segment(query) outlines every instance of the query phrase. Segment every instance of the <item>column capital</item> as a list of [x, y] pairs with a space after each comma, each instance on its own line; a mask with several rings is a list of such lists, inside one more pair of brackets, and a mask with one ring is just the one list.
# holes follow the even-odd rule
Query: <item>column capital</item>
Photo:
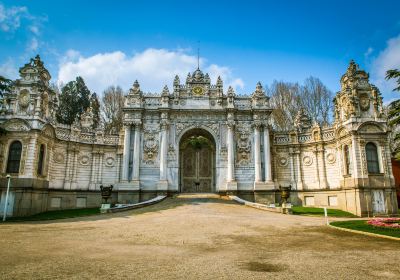
[[255, 120], [253, 124], [253, 127], [258, 130], [260, 130], [262, 126], [262, 122], [258, 120]]
[[226, 123], [226, 126], [227, 124], [228, 128], [233, 129], [234, 129], [234, 128], [236, 124], [234, 120], [228, 120]]

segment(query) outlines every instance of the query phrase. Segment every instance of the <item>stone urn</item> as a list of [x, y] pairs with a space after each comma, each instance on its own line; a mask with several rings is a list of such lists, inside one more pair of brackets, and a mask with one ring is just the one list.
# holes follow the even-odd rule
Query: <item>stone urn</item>
[[292, 213], [291, 204], [287, 202], [288, 198], [290, 197], [290, 193], [292, 186], [290, 185], [286, 187], [279, 186], [281, 192], [282, 204], [281, 209], [283, 214], [290, 214]]
[[287, 203], [287, 199], [290, 197], [291, 185], [290, 185], [286, 187], [284, 187], [280, 186], [279, 189], [280, 187], [282, 201], [282, 205]]
[[101, 195], [103, 200], [103, 204], [108, 204], [107, 201], [111, 196], [113, 187], [113, 185], [107, 186], [100, 185]]

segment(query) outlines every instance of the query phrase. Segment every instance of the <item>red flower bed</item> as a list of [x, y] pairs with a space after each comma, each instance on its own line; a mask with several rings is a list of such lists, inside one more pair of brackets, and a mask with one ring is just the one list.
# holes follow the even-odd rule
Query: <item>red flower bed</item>
[[387, 228], [400, 230], [400, 218], [376, 218], [367, 221], [367, 224], [374, 226], [374, 227]]

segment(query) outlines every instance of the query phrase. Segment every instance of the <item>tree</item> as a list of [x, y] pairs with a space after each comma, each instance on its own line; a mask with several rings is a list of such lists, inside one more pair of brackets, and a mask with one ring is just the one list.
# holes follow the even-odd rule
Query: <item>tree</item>
[[333, 101], [332, 103], [333, 96], [332, 92], [316, 77], [311, 76], [305, 80], [304, 84], [301, 88], [300, 96], [301, 104], [311, 118], [321, 126], [330, 124], [330, 119], [333, 106]]
[[289, 130], [293, 128], [294, 117], [299, 110], [301, 105], [300, 96], [300, 86], [296, 83], [291, 83], [280, 81], [275, 80], [272, 84], [267, 90], [269, 94], [270, 98], [270, 104], [274, 109], [272, 113], [273, 124], [277, 129], [282, 130]]
[[10, 92], [11, 90], [12, 84], [13, 86], [13, 81], [9, 79], [5, 78], [5, 77], [0, 75], [0, 97], [1, 97], [5, 96], [3, 95]]
[[312, 120], [322, 125], [330, 124], [332, 108], [332, 92], [328, 90], [326, 86], [317, 78], [311, 76], [305, 80], [304, 84], [293, 83], [280, 81], [274, 81], [268, 89], [271, 105], [274, 109], [272, 115], [273, 125], [280, 130], [289, 130], [293, 129], [294, 119], [301, 108], [303, 107]]
[[102, 111], [102, 118], [105, 125], [105, 129], [106, 133], [118, 133], [122, 128], [122, 124], [123, 114], [122, 109], [124, 105], [124, 96], [122, 88], [118, 86], [111, 86], [103, 92], [101, 111]]
[[91, 95], [90, 102], [90, 106], [92, 110], [93, 116], [93, 128], [95, 128], [99, 125], [100, 119], [100, 103], [96, 93], [94, 93]]
[[[388, 115], [389, 121], [389, 125], [393, 127], [392, 136], [392, 146], [393, 152], [396, 158], [400, 160], [400, 99], [394, 100], [396, 101], [391, 102], [388, 109], [389, 109]], [[398, 79], [396, 80], [397, 84], [397, 87], [392, 90], [395, 91], [400, 91], [400, 72], [397, 68], [392, 70], [388, 70], [386, 73], [386, 80], [393, 79]]]
[[61, 89], [61, 93], [59, 97], [59, 105], [57, 113], [57, 118], [58, 122], [65, 124], [71, 125], [75, 119], [80, 117], [80, 116], [90, 105], [90, 101], [91, 93], [85, 84], [83, 78], [77, 77], [75, 81], [70, 81]]

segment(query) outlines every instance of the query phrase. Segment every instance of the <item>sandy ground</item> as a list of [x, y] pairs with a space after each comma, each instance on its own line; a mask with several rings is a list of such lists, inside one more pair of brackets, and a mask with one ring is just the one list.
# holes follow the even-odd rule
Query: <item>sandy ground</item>
[[230, 201], [210, 198], [181, 197], [167, 199], [159, 204], [127, 212], [48, 222], [36, 222], [0, 224], [0, 279], [386, 279], [398, 279], [400, 275], [400, 242], [370, 237], [340, 231], [324, 226], [323, 218], [282, 215], [242, 206]]

